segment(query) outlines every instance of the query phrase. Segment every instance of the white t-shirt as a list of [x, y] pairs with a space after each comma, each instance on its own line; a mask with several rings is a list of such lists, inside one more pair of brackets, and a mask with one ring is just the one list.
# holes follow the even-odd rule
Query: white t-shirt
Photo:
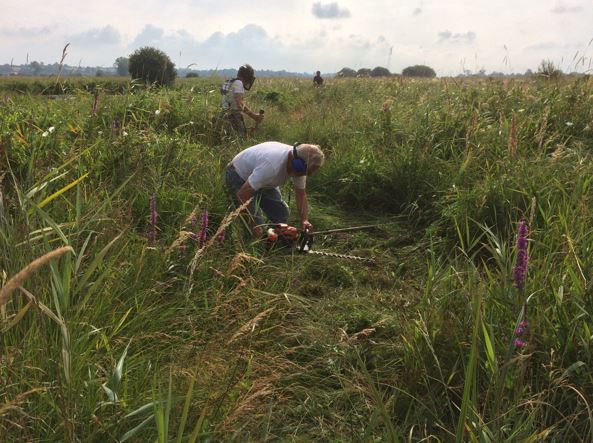
[[238, 79], [233, 80], [235, 81], [228, 80], [223, 84], [221, 88], [222, 96], [222, 109], [225, 111], [231, 109], [235, 111], [239, 110], [236, 99], [236, 94], [244, 94], [245, 90], [242, 81]]
[[[232, 164], [240, 177], [248, 182], [251, 187], [256, 190], [264, 188], [273, 188], [285, 184], [289, 177], [287, 170], [287, 166], [288, 154], [292, 151], [293, 147], [286, 144], [274, 141], [269, 141], [253, 146], [242, 151], [233, 158]], [[295, 187], [299, 189], [305, 189], [306, 183], [306, 176], [292, 177]]]

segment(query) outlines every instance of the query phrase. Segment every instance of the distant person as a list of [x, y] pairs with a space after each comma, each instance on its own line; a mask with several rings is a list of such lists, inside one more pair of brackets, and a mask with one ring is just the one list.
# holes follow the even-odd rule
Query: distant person
[[320, 74], [320, 71], [316, 71], [316, 74], [313, 79], [314, 85], [317, 87], [323, 86], [323, 83], [324, 81]]
[[246, 114], [258, 124], [263, 119], [263, 113], [256, 113], [249, 109], [244, 101], [244, 95], [246, 90], [250, 90], [255, 80], [255, 75], [254, 70], [248, 63], [239, 68], [236, 77], [228, 80], [221, 86], [220, 90], [222, 97], [222, 116], [241, 137], [246, 137], [247, 131], [243, 115]]
[[302, 229], [310, 231], [313, 227], [309, 220], [309, 212], [307, 198], [305, 189], [307, 177], [312, 175], [324, 164], [324, 155], [318, 145], [295, 143], [293, 146], [275, 141], [269, 141], [249, 147], [237, 154], [225, 169], [225, 183], [235, 203], [240, 204], [255, 196], [248, 209], [252, 217], [252, 229], [254, 236], [261, 237], [265, 230], [261, 228], [265, 225], [264, 213], [273, 224], [286, 223], [289, 215], [288, 205], [283, 201], [279, 188], [291, 177], [294, 185], [296, 205], [299, 212]]

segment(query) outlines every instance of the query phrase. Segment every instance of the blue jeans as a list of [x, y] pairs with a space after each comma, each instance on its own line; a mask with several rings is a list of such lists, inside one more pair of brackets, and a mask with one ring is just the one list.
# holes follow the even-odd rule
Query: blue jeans
[[[265, 220], [263, 216], [262, 211], [272, 223], [286, 223], [289, 215], [289, 209], [287, 204], [282, 200], [282, 196], [278, 187], [274, 188], [264, 188], [257, 191], [254, 196], [254, 199], [247, 208], [255, 220], [257, 226], [265, 224]], [[239, 204], [236, 194], [245, 182], [238, 174], [233, 166], [228, 166], [225, 170], [225, 182], [227, 186], [235, 204]]]

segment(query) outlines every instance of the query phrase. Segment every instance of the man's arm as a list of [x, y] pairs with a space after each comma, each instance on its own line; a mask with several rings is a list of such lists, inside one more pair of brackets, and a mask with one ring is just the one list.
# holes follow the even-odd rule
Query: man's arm
[[[236, 196], [240, 203], [242, 204], [251, 198], [256, 192], [254, 188], [253, 189], [247, 180], [242, 186], [236, 194]], [[255, 222], [253, 218], [253, 215], [249, 212], [251, 216], [252, 224], [252, 229], [253, 233], [256, 237], [260, 237], [263, 235], [263, 231], [261, 227], [255, 226]]]
[[240, 110], [246, 114], [251, 118], [257, 122], [263, 120], [263, 114], [257, 114], [250, 110], [244, 102], [243, 100], [244, 94], [242, 93], [235, 93], [235, 98], [237, 105]]
[[310, 230], [314, 227], [312, 225], [308, 219], [308, 203], [305, 189], [302, 189], [295, 187], [295, 193], [297, 209], [298, 209], [301, 221], [302, 229], [305, 230]]

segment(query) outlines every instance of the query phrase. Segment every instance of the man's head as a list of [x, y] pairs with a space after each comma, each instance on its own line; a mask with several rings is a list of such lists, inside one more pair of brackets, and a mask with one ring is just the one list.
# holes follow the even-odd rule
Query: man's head
[[255, 80], [255, 75], [254, 70], [249, 64], [245, 64], [238, 69], [237, 76], [243, 83], [245, 89], [250, 90]]
[[292, 161], [301, 160], [299, 163], [304, 163], [304, 169], [302, 165], [297, 169], [293, 163], [293, 168], [292, 168], [295, 174], [309, 176], [316, 172], [323, 164], [325, 159], [324, 155], [319, 146], [311, 144], [297, 144], [293, 150], [293, 157]]

